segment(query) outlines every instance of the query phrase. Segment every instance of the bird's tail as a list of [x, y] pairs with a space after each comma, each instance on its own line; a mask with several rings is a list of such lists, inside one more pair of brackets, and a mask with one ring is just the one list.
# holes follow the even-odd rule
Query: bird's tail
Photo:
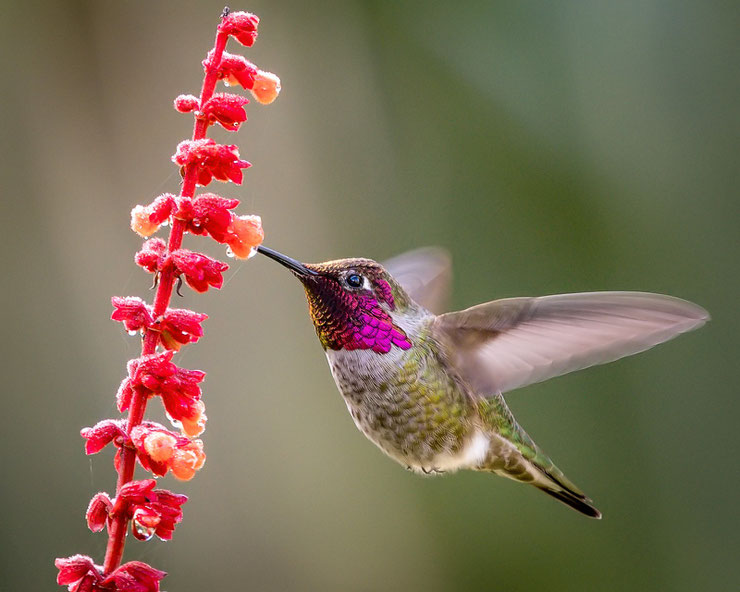
[[566, 477], [518, 424], [513, 417], [501, 394], [480, 403], [480, 416], [490, 431], [489, 447], [485, 459], [476, 469], [489, 471], [508, 478], [533, 485], [544, 492], [586, 516], [599, 519], [601, 514], [588, 497]]
[[544, 473], [553, 481], [550, 483], [533, 483], [537, 488], [579, 512], [591, 518], [600, 519], [602, 516], [600, 511], [592, 504], [592, 500], [580, 491], [569, 487], [559, 481], [554, 480], [551, 475]]

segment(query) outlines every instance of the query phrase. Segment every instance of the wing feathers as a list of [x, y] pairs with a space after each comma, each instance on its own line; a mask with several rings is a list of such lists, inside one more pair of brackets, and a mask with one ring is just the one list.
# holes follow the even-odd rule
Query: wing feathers
[[384, 267], [414, 301], [433, 313], [437, 314], [443, 311], [447, 305], [449, 297], [452, 272], [450, 254], [443, 249], [435, 247], [427, 247], [414, 250], [397, 256], [383, 263]]
[[710, 316], [704, 309], [690, 302], [664, 295], [635, 292], [598, 292], [529, 298], [505, 299], [484, 304], [456, 313], [440, 315], [433, 326], [438, 339], [449, 346], [449, 354], [474, 389], [483, 395], [510, 390], [594, 365], [609, 362], [644, 350], [704, 324]]

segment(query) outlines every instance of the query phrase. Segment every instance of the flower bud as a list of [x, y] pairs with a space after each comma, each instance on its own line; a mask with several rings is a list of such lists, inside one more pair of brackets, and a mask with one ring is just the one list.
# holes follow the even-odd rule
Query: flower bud
[[254, 79], [253, 87], [251, 89], [252, 94], [258, 102], [266, 105], [272, 103], [277, 97], [281, 90], [281, 85], [279, 77], [270, 72], [259, 70]]

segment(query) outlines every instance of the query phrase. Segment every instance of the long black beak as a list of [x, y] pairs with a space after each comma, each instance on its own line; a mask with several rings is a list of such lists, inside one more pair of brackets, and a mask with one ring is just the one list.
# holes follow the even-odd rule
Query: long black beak
[[258, 252], [274, 260], [298, 274], [304, 276], [314, 276], [319, 274], [317, 272], [307, 268], [304, 264], [283, 254], [261, 245], [256, 248]]

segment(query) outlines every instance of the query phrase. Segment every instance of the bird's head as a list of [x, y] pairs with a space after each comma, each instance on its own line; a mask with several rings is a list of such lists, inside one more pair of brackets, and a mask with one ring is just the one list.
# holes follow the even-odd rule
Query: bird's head
[[304, 286], [311, 316], [319, 339], [325, 349], [340, 350], [371, 350], [380, 354], [389, 352], [394, 346], [405, 350], [411, 347], [410, 337], [399, 324], [404, 315], [418, 308], [403, 289], [381, 265], [373, 260], [360, 258], [343, 259], [313, 264], [302, 263], [266, 247], [260, 246], [257, 251], [291, 270]]

